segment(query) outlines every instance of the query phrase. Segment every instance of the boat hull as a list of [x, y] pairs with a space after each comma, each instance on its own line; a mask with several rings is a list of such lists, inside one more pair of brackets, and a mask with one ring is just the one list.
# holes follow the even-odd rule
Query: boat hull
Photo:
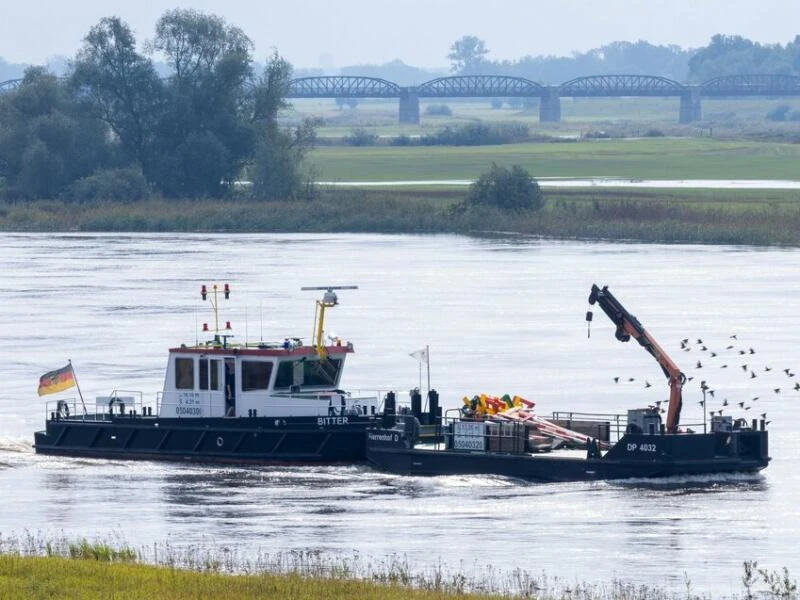
[[441, 450], [404, 447], [403, 438], [388, 430], [368, 433], [367, 459], [371, 466], [380, 470], [397, 474], [425, 476], [486, 474], [519, 478], [541, 483], [574, 481], [661, 477], [729, 473], [752, 473], [760, 471], [769, 464], [767, 431], [751, 431], [733, 434], [626, 435], [604, 456], [583, 457], [558, 455], [558, 451], [542, 454]]
[[111, 418], [107, 415], [89, 416], [85, 418], [49, 419], [44, 430], [35, 433], [35, 451], [40, 454], [111, 459], [186, 461], [252, 464], [328, 464], [365, 462], [365, 433], [372, 420], [368, 417], [322, 417], [171, 419], [140, 416], [121, 416]]

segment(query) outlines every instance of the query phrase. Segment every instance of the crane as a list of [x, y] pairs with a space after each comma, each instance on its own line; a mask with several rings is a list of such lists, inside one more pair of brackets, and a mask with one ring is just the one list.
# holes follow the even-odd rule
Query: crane
[[[655, 358], [668, 380], [670, 389], [670, 395], [667, 414], [666, 429], [667, 433], [677, 433], [682, 405], [682, 388], [686, 380], [686, 376], [639, 322], [612, 294], [605, 285], [602, 289], [593, 283], [589, 297], [590, 305], [598, 304], [616, 326], [615, 338], [622, 342], [627, 342], [632, 337], [637, 340], [642, 347]], [[587, 315], [587, 321], [591, 321], [591, 310]]]

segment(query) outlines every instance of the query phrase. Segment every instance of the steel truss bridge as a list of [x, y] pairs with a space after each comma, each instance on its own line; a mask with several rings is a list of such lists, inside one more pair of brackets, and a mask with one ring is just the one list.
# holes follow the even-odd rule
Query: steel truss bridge
[[[360, 76], [327, 76], [299, 78], [289, 81], [288, 98], [370, 98], [399, 99], [401, 123], [419, 123], [419, 98], [540, 98], [540, 121], [559, 121], [561, 117], [560, 98], [574, 98], [603, 97], [676, 97], [680, 99], [679, 122], [686, 123], [699, 120], [701, 116], [701, 98], [765, 96], [769, 97], [800, 96], [800, 77], [788, 75], [737, 75], [717, 77], [700, 84], [684, 84], [664, 77], [632, 74], [616, 74], [579, 77], [558, 85], [544, 85], [525, 78], [500, 75], [469, 75], [436, 78], [416, 86], [404, 87], [385, 79]], [[15, 89], [21, 85], [21, 78], [0, 82], [0, 93]]]

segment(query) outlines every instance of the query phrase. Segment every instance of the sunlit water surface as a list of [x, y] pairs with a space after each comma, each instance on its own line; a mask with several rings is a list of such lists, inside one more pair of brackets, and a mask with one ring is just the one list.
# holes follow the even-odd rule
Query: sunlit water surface
[[[0, 534], [6, 538], [28, 534], [122, 541], [133, 546], [236, 547], [242, 555], [308, 550], [376, 557], [399, 556], [420, 571], [433, 563], [468, 571], [489, 565], [509, 572], [517, 567], [566, 581], [607, 582], [616, 577], [680, 591], [689, 579], [693, 591], [726, 595], [740, 592], [743, 560], [800, 574], [800, 487], [798, 431], [800, 424], [800, 393], [784, 369], [800, 373], [799, 251], [795, 250], [676, 245], [639, 245], [541, 241], [512, 237], [475, 239], [453, 236], [314, 235], [5, 235], [0, 240], [3, 387], [0, 395]], [[355, 390], [406, 390], [426, 382], [410, 352], [430, 344], [432, 385], [439, 390], [446, 408], [458, 406], [463, 395], [516, 393], [535, 400], [541, 414], [560, 409], [594, 412], [620, 412], [668, 397], [662, 371], [637, 344], [616, 342], [612, 324], [597, 310], [589, 339], [584, 318], [591, 283], [607, 284], [693, 379], [686, 386], [683, 422], [703, 425], [698, 381], [705, 379], [716, 392], [708, 407], [717, 410], [726, 398], [734, 416], [768, 415], [773, 462], [763, 475], [544, 485], [493, 477], [406, 478], [376, 473], [365, 467], [227, 467], [41, 457], [32, 452], [33, 431], [43, 427], [46, 399], [35, 395], [39, 375], [72, 360], [85, 398], [120, 389], [141, 390], [150, 399], [161, 387], [167, 348], [196, 339], [198, 327], [212, 316], [197, 292], [201, 283], [229, 282], [234, 290], [222, 317], [233, 321], [239, 340], [281, 340], [287, 336], [311, 336], [315, 295], [299, 290], [304, 285], [358, 284], [359, 290], [340, 293], [340, 304], [328, 317], [329, 331], [356, 344], [345, 371], [344, 387]], [[690, 338], [689, 352], [679, 349], [683, 338]]]

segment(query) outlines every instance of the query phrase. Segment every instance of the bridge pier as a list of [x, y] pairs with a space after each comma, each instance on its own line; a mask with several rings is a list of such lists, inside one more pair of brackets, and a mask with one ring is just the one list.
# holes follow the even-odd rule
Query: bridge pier
[[557, 87], [548, 87], [540, 100], [539, 122], [560, 122], [561, 118], [561, 109], [559, 92]]
[[420, 120], [420, 112], [419, 97], [416, 88], [410, 87], [400, 87], [399, 104], [399, 122], [402, 124], [419, 124]]
[[679, 123], [684, 124], [701, 120], [701, 107], [700, 90], [698, 86], [692, 86], [688, 91], [680, 96]]

